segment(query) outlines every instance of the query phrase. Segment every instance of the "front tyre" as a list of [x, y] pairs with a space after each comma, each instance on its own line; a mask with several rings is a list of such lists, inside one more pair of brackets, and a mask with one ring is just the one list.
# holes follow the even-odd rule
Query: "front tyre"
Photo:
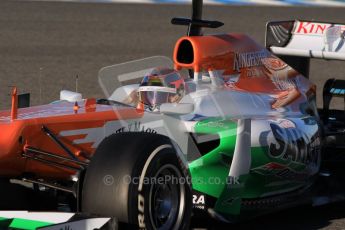
[[119, 221], [138, 226], [142, 229], [188, 229], [190, 220], [192, 204], [191, 191], [188, 182], [188, 173], [177, 154], [170, 140], [164, 136], [144, 133], [124, 133], [110, 136], [101, 143], [96, 152], [86, 173], [84, 183], [82, 195], [82, 210], [89, 213], [108, 216], [113, 216], [119, 219]]

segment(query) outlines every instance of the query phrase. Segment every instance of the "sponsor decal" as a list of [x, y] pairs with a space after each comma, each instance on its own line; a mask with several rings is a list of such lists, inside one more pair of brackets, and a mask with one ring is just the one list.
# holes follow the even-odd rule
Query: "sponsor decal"
[[[150, 128], [143, 124], [139, 121], [131, 121], [124, 126], [122, 122], [116, 121], [109, 121], [104, 126], [95, 128], [91, 128], [74, 130], [69, 130], [61, 131], [58, 135], [65, 137], [72, 137], [77, 135], [81, 135], [83, 136], [77, 139], [73, 139], [73, 144], [79, 144], [92, 143], [92, 147], [95, 148], [100, 144], [104, 137], [108, 136], [114, 133], [131, 132], [138, 132], [157, 133], [157, 131], [152, 128]], [[159, 127], [160, 123], [157, 121], [153, 122], [149, 122], [149, 126]], [[155, 123], [158, 122], [158, 124]]]
[[344, 29], [339, 26], [332, 26], [328, 28], [327, 28], [323, 37], [324, 43], [323, 51], [335, 52], [339, 52], [342, 48], [344, 44]]
[[[318, 170], [320, 166], [320, 139], [318, 131], [312, 136], [309, 135], [302, 130], [297, 128], [298, 126], [290, 120], [284, 119], [280, 119], [270, 124], [272, 133], [268, 138], [268, 148], [269, 146], [268, 154], [272, 159], [273, 162], [268, 163], [262, 166], [252, 169], [255, 172], [264, 175], [273, 175], [280, 178], [291, 179], [304, 179], [309, 176], [314, 175]], [[277, 159], [276, 163], [274, 159]]]
[[262, 50], [260, 51], [253, 52], [239, 53], [235, 53], [233, 66], [233, 70], [240, 72], [240, 69], [245, 68], [259, 66], [263, 66], [262, 59], [267, 57], [270, 55], [269, 54], [266, 50]]
[[219, 120], [214, 120], [216, 121], [202, 122], [201, 122], [197, 124], [199, 127], [214, 128], [225, 128], [227, 127], [225, 123], [227, 121]]
[[158, 132], [153, 129], [148, 127], [147, 127], [144, 125], [139, 121], [134, 121], [136, 122], [130, 123], [129, 122], [127, 126], [124, 126], [116, 130], [115, 133], [130, 132], [141, 132], [152, 133], [156, 134]]
[[246, 71], [246, 76], [249, 77], [260, 77], [265, 75], [265, 70], [264, 72], [263, 68], [257, 67], [251, 67], [253, 68], [248, 68]]
[[193, 195], [193, 206], [194, 208], [204, 210], [205, 208], [205, 196], [203, 195]]
[[268, 58], [264, 58], [261, 60], [265, 67], [271, 70], [272, 70], [276, 71], [285, 69], [288, 65], [284, 62], [281, 60], [277, 58], [271, 57], [266, 57]]
[[[269, 154], [271, 157], [303, 164], [316, 167], [319, 161], [320, 149], [319, 150], [320, 140], [318, 134], [318, 132], [314, 138], [309, 138], [302, 130], [295, 128], [290, 127], [292, 124], [286, 121], [283, 121], [283, 126], [275, 123], [270, 124], [271, 128], [275, 141], [275, 142], [269, 143]], [[290, 128], [285, 128], [284, 126], [289, 127]]]
[[280, 178], [287, 179], [298, 179], [302, 180], [306, 178], [309, 174], [307, 172], [301, 171], [303, 172], [298, 172], [294, 170], [288, 166], [281, 164], [273, 162], [271, 162], [262, 166], [256, 167], [258, 168], [253, 168], [252, 171], [261, 175], [268, 176], [276, 176]]
[[341, 27], [341, 31], [344, 31], [345, 29], [345, 25], [335, 25], [324, 23], [306, 22], [304, 22], [298, 21], [295, 28], [294, 33], [295, 34], [300, 34], [319, 35], [323, 35], [329, 27], [336, 26]]
[[[139, 228], [144, 229], [146, 228], [144, 215], [145, 205], [145, 200], [143, 196], [139, 192], [138, 197], [138, 220]], [[141, 192], [141, 190], [138, 191]]]
[[297, 88], [297, 87], [294, 81], [290, 79], [287, 79], [287, 72], [285, 78], [282, 79], [281, 77], [277, 76], [272, 76], [271, 79], [273, 83], [276, 87], [278, 90], [283, 91], [289, 90]]

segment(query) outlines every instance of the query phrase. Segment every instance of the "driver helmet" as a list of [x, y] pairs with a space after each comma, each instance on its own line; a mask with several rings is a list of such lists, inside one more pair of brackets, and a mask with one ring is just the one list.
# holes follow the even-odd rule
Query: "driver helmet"
[[178, 103], [185, 94], [185, 83], [183, 77], [179, 73], [179, 72], [173, 69], [163, 68], [155, 68], [146, 75], [142, 80], [138, 89], [139, 97], [139, 101], [146, 107], [153, 111], [159, 110], [160, 105], [164, 103]]

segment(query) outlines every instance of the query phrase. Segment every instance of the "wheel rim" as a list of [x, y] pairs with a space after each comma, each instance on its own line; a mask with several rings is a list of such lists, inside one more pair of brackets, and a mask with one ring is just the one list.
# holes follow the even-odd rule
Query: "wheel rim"
[[[185, 189], [184, 184], [180, 183], [177, 179], [182, 178], [182, 176], [178, 168], [173, 165], [168, 164], [163, 166], [159, 169], [154, 177], [156, 183], [151, 183], [149, 198], [149, 213], [151, 222], [154, 229], [164, 230], [167, 229], [178, 229], [182, 222], [185, 206]], [[168, 176], [175, 179], [167, 181], [163, 180]], [[162, 183], [159, 181], [162, 180]]]

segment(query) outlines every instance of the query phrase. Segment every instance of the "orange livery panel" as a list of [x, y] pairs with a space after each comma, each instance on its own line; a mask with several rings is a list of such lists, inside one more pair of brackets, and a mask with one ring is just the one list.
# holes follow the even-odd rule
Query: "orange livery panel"
[[[33, 173], [43, 178], [65, 178], [73, 174], [73, 170], [68, 169], [68, 167], [74, 168], [79, 166], [71, 162], [61, 159], [57, 162], [69, 166], [65, 169], [58, 166], [50, 164], [42, 164], [41, 160], [37, 160], [35, 154], [27, 153], [26, 148], [33, 148], [67, 158], [70, 158], [67, 152], [41, 129], [45, 126], [55, 136], [82, 162], [92, 155], [95, 149], [93, 141], [82, 143], [75, 142], [75, 140], [86, 138], [87, 134], [80, 134], [65, 136], [60, 135], [61, 133], [75, 130], [94, 129], [96, 128], [103, 129], [107, 121], [134, 119], [141, 117], [142, 113], [131, 107], [97, 105], [91, 110], [83, 105], [78, 107], [77, 111], [74, 110], [74, 103], [62, 102], [61, 103], [32, 107], [18, 110], [18, 119], [11, 121], [9, 112], [0, 112], [0, 130], [1, 134], [0, 143], [0, 158], [1, 176], [18, 176], [26, 172]], [[42, 160], [51, 160], [51, 157], [43, 156]], [[103, 134], [100, 138], [104, 138]]]

